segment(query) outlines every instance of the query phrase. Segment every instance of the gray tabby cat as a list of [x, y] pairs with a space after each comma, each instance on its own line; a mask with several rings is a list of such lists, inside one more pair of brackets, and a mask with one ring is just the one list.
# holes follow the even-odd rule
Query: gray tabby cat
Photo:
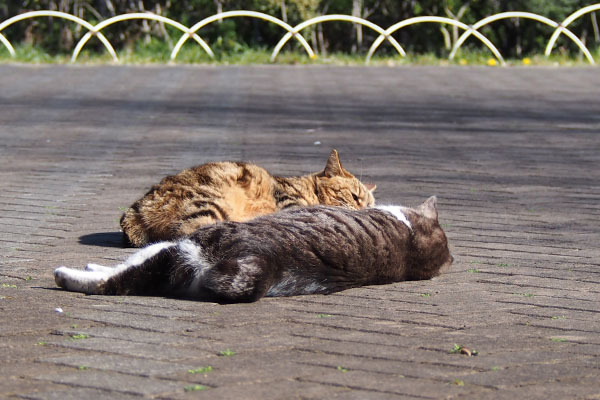
[[159, 242], [134, 253], [127, 261], [112, 268], [89, 263], [84, 271], [61, 267], [54, 272], [57, 285], [68, 290], [94, 294], [117, 295], [156, 295], [197, 298], [225, 302], [242, 302], [255, 301], [264, 296], [286, 296], [317, 293], [325, 294], [363, 285], [382, 284], [406, 280], [429, 279], [448, 269], [453, 259], [448, 249], [446, 236], [439, 224], [435, 197], [431, 197], [416, 209], [394, 206], [381, 206], [360, 210], [353, 210], [328, 206], [318, 206], [289, 210], [256, 218], [246, 222], [224, 222], [202, 227], [193, 234], [181, 240]]

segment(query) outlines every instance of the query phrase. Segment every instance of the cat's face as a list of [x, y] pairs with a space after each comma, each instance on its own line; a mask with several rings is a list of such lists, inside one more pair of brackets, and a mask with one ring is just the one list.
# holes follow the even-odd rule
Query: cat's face
[[375, 203], [373, 192], [377, 186], [374, 185], [364, 184], [342, 167], [336, 150], [332, 150], [324, 171], [316, 176], [317, 188], [317, 195], [321, 204], [346, 207], [352, 209], [360, 209], [368, 207], [372, 207]]

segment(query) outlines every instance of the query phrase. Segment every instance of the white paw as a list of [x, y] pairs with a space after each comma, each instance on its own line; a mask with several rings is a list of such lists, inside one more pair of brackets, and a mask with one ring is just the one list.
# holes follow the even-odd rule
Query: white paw
[[86, 265], [85, 269], [86, 271], [101, 272], [108, 273], [113, 272], [113, 268], [91, 263]]
[[110, 273], [94, 271], [85, 271], [68, 268], [63, 266], [54, 270], [55, 281], [58, 286], [70, 291], [82, 292], [88, 294], [99, 294], [101, 284], [105, 282], [110, 275]]

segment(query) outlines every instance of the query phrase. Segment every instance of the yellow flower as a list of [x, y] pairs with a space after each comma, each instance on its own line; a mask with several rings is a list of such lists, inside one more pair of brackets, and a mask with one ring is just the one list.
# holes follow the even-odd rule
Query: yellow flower
[[530, 65], [531, 63], [531, 59], [527, 57], [525, 58], [523, 58], [522, 61], [523, 65]]
[[459, 64], [462, 65], [467, 65], [467, 60], [463, 58], [462, 57], [459, 61]]
[[496, 59], [490, 58], [487, 61], [487, 65], [490, 66], [496, 66], [497, 64], [497, 63]]

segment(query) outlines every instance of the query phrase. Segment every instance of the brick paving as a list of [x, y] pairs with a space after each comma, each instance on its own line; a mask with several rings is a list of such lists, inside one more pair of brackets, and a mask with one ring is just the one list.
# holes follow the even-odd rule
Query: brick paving
[[[600, 95], [600, 76], [595, 68], [444, 68], [422, 67], [382, 68], [312, 66], [200, 67], [33, 66], [1, 65], [0, 76], [0, 398], [15, 399], [234, 399], [377, 399], [402, 398], [547, 399], [600, 399]], [[439, 196], [440, 216], [456, 260], [451, 273], [433, 280], [353, 289], [333, 295], [267, 299], [251, 304], [226, 305], [152, 297], [115, 297], [87, 296], [55, 289], [51, 270], [58, 265], [82, 266], [87, 262], [116, 263], [134, 250], [122, 247], [118, 224], [121, 211], [164, 175], [212, 160], [245, 160], [259, 163], [275, 174], [290, 175], [320, 170], [331, 148], [338, 148], [345, 167], [378, 187], [377, 202], [416, 205], [433, 193]], [[477, 351], [477, 357], [452, 352], [455, 344]]]

